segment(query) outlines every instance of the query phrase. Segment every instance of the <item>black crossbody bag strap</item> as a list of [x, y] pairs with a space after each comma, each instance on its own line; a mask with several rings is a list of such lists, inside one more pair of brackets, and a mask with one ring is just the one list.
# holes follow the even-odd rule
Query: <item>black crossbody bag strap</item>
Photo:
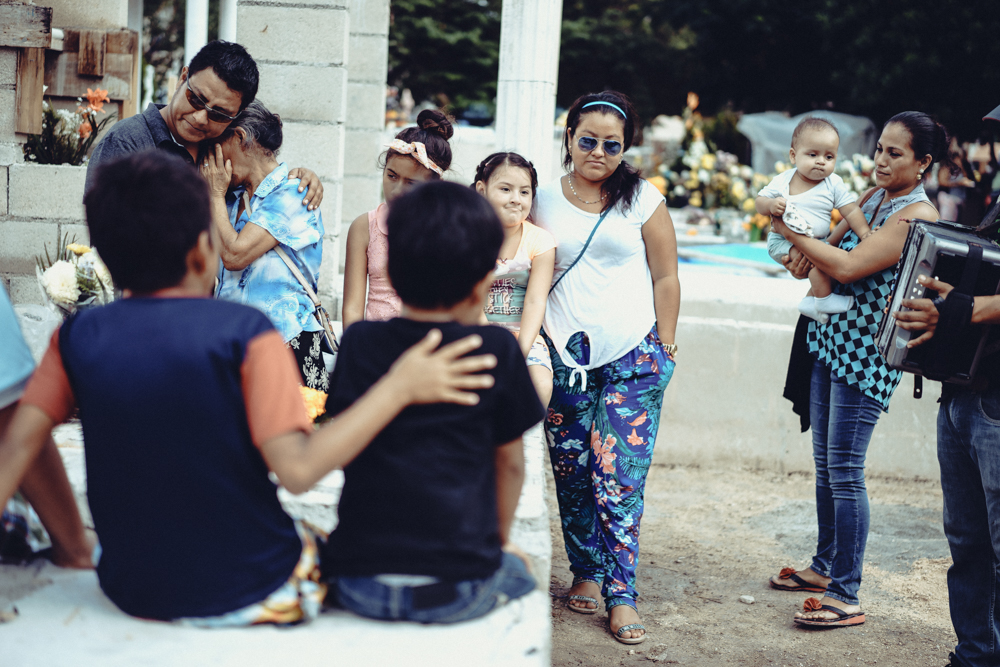
[[559, 277], [551, 287], [549, 291], [550, 294], [567, 274], [572, 270], [583, 256], [588, 248], [599, 227], [612, 209], [610, 208], [601, 215], [594, 227], [580, 252], [574, 260], [566, 270], [562, 272]]

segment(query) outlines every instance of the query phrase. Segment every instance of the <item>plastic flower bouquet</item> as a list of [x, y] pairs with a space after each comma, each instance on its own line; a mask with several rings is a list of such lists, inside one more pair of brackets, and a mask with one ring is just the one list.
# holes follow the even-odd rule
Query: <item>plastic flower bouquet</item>
[[36, 257], [36, 275], [45, 301], [56, 313], [64, 317], [72, 314], [79, 310], [105, 304], [114, 300], [114, 287], [110, 273], [98, 255], [96, 250], [88, 246], [72, 243], [64, 245], [60, 238], [58, 245], [61, 249], [54, 259], [50, 255], [46, 246], [45, 256]]
[[85, 105], [83, 98], [77, 98], [81, 105], [75, 112], [63, 109], [55, 109], [49, 101], [43, 101], [43, 128], [41, 134], [30, 135], [23, 148], [26, 160], [43, 164], [59, 164], [82, 165], [86, 160], [87, 155], [100, 132], [115, 117], [112, 113], [98, 122], [98, 115], [104, 113], [104, 102], [110, 102], [105, 89], [92, 90], [88, 88]]

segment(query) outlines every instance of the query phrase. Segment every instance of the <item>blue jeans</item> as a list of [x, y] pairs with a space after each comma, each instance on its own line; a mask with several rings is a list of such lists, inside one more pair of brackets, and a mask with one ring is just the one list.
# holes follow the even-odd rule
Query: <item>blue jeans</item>
[[457, 582], [445, 582], [418, 587], [388, 585], [377, 581], [375, 577], [339, 577], [332, 581], [339, 603], [345, 608], [359, 615], [384, 620], [404, 620], [425, 623], [455, 623], [480, 617], [511, 600], [525, 595], [535, 588], [535, 581], [520, 558], [505, 552], [501, 566], [494, 575], [486, 579]]
[[963, 392], [942, 403], [938, 416], [938, 453], [944, 502], [944, 529], [954, 562], [948, 573], [948, 583], [951, 617], [958, 640], [955, 664], [971, 667], [1000, 665], [1000, 579], [997, 574], [1000, 563], [1000, 389], [992, 389], [981, 393]]
[[833, 374], [830, 367], [816, 360], [813, 370], [810, 394], [810, 412], [816, 473], [816, 496], [818, 527], [818, 545], [810, 568], [817, 573], [832, 578], [825, 595], [852, 605], [859, 604], [857, 593], [860, 587], [863, 561], [870, 519], [864, 472], [867, 449], [876, 423], [882, 412], [881, 404]]

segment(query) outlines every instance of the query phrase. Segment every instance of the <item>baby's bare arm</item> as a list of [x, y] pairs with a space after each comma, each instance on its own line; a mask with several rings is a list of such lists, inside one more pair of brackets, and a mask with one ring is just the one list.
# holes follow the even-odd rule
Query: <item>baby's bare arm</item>
[[765, 215], [776, 216], [782, 216], [785, 210], [786, 200], [782, 197], [773, 198], [761, 196], [755, 198], [755, 207], [758, 213]]
[[861, 239], [869, 235], [872, 231], [864, 214], [856, 203], [852, 203], [839, 209], [842, 216], [847, 222], [850, 228]]

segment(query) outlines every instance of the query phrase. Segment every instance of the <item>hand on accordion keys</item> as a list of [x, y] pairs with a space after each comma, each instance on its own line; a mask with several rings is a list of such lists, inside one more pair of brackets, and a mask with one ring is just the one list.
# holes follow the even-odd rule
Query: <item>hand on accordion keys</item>
[[[898, 321], [901, 328], [911, 331], [921, 332], [920, 336], [908, 342], [907, 347], [913, 348], [926, 342], [932, 338], [942, 315], [941, 311], [948, 296], [953, 291], [953, 286], [933, 278], [921, 276], [917, 280], [927, 289], [938, 291], [938, 296], [933, 299], [906, 299], [901, 302], [902, 306], [912, 310], [895, 312], [891, 315]], [[971, 316], [971, 307], [968, 312]]]

